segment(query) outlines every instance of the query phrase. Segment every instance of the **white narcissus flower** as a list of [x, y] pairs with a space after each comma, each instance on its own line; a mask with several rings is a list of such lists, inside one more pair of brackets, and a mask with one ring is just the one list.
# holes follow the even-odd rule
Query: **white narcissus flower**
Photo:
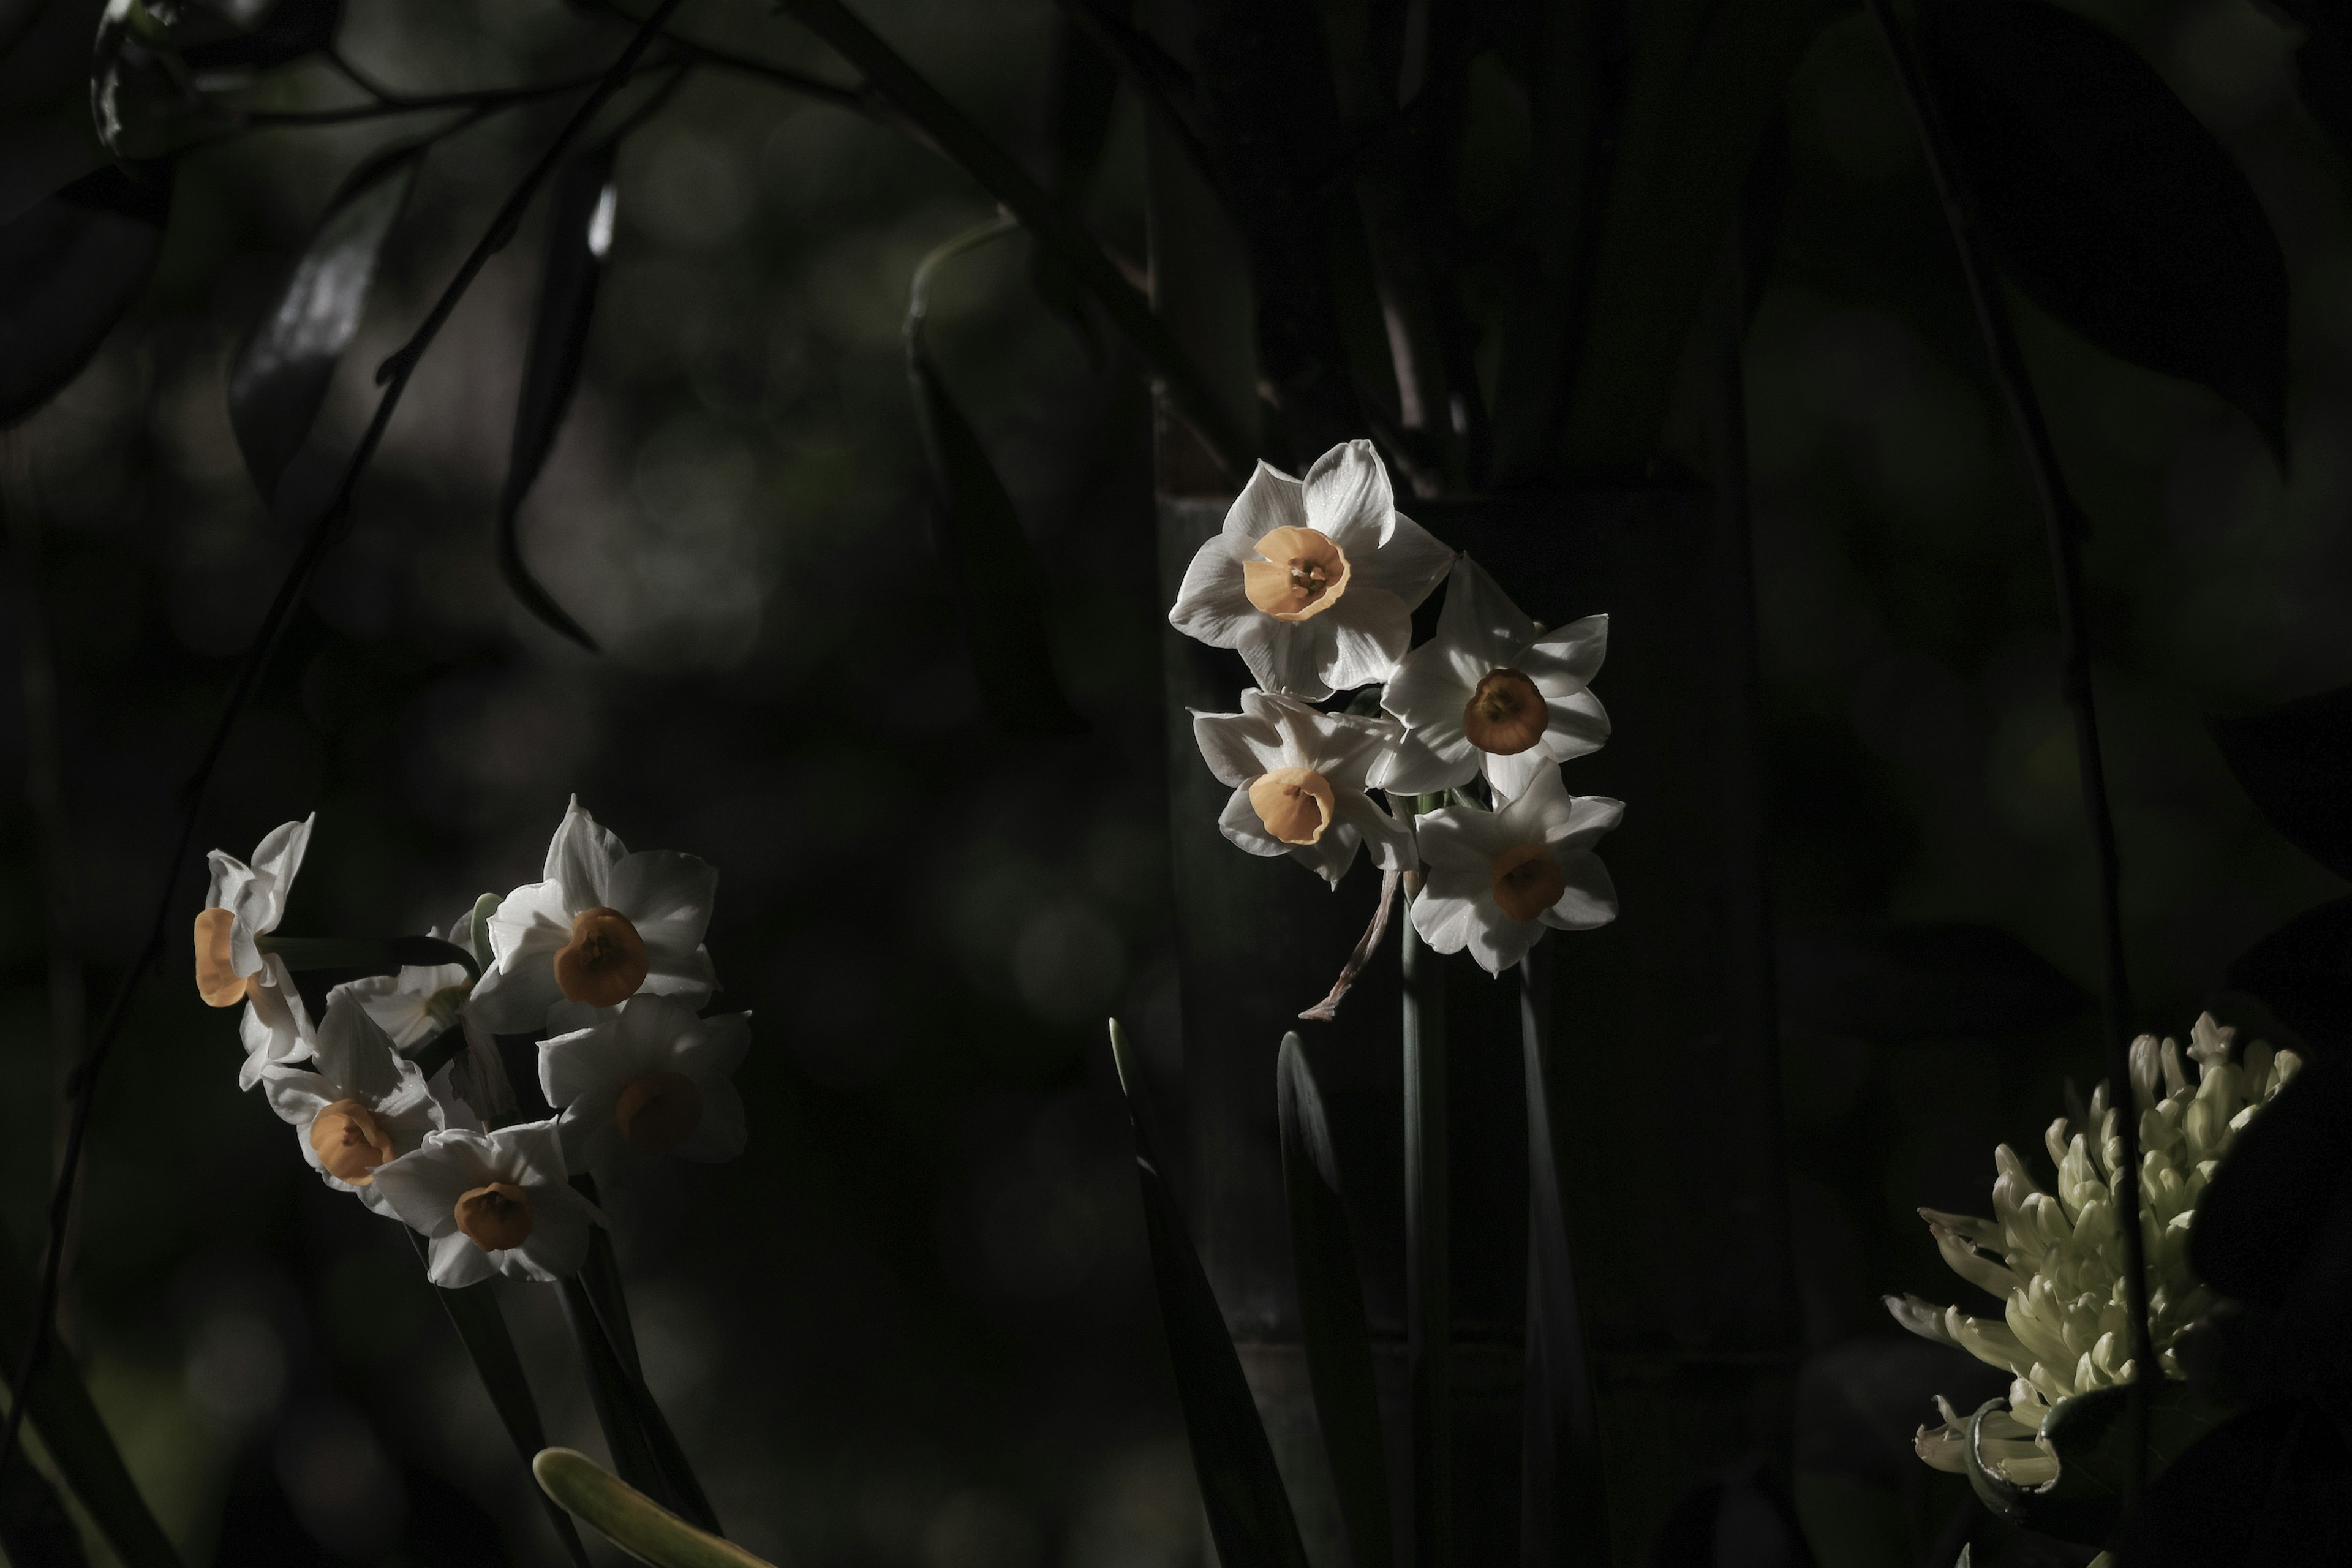
[[666, 998], [640, 994], [590, 1026], [544, 1041], [541, 1046], [541, 1080], [547, 1100], [564, 1110], [560, 1125], [571, 1165], [583, 1169], [623, 1142], [648, 1154], [672, 1153], [702, 1163], [729, 1160], [741, 1153], [747, 1137], [743, 1100], [730, 1081], [750, 1045], [749, 1013], [698, 1018], [689, 1007]]
[[488, 1134], [451, 1129], [429, 1134], [418, 1149], [374, 1170], [374, 1185], [396, 1216], [430, 1239], [429, 1279], [452, 1289], [474, 1284], [496, 1272], [547, 1282], [576, 1273], [584, 1259], [593, 1226], [607, 1223], [600, 1210], [571, 1185], [554, 1120], [508, 1127]]
[[1261, 856], [1288, 855], [1336, 886], [1363, 845], [1379, 868], [1400, 871], [1412, 865], [1412, 831], [1364, 794], [1369, 772], [1399, 740], [1395, 721], [1379, 717], [1323, 713], [1291, 697], [1255, 690], [1244, 693], [1242, 714], [1193, 713], [1196, 740], [1213, 775], [1234, 789], [1218, 824], [1224, 836], [1238, 847]]
[[468, 1005], [484, 1026], [498, 1034], [526, 1033], [547, 1026], [551, 1010], [560, 1001], [608, 1008], [644, 990], [699, 1005], [716, 987], [715, 973], [703, 942], [715, 897], [716, 869], [696, 857], [670, 851], [628, 852], [618, 837], [598, 826], [574, 798], [550, 847], [541, 882], [514, 890], [488, 920], [494, 962], [475, 988]]
[[[2061, 1117], [2044, 1131], [2057, 1191], [2043, 1192], [2010, 1145], [1997, 1148], [1992, 1219], [1920, 1210], [1949, 1267], [2007, 1303], [2002, 1320], [1979, 1319], [1909, 1296], [1885, 1299], [1897, 1323], [1924, 1337], [1955, 1345], [2012, 1375], [2009, 1411], [1986, 1415], [1987, 1459], [2016, 1485], [2038, 1486], [2055, 1479], [2060, 1463], [2041, 1430], [2057, 1401], [2130, 1381], [2135, 1374], [2121, 1236], [2113, 1189], [2123, 1150], [2107, 1083], [2095, 1089], [2081, 1131]], [[2181, 1375], [2173, 1347], [2181, 1332], [2213, 1304], [2210, 1293], [2190, 1270], [2188, 1246], [2195, 1205], [2235, 1137], [2301, 1068], [2298, 1055], [2255, 1041], [2232, 1063], [2233, 1031], [2204, 1014], [2194, 1024], [2188, 1058], [2201, 1069], [2193, 1082], [2176, 1041], [2140, 1036], [2131, 1049], [2132, 1074], [2141, 1146], [2141, 1231], [2147, 1273], [2150, 1335], [2163, 1376]], [[1939, 1426], [1920, 1427], [1914, 1443], [1920, 1458], [1937, 1468], [1965, 1474], [1969, 1416], [1938, 1397]]]
[[197, 988], [206, 1004], [221, 1008], [247, 1003], [239, 1033], [247, 1052], [239, 1088], [251, 1089], [268, 1067], [301, 1058], [310, 1049], [311, 1025], [285, 963], [260, 951], [257, 939], [276, 928], [306, 851], [316, 814], [300, 821], [285, 823], [264, 837], [248, 864], [216, 849], [208, 854], [210, 879], [205, 908], [194, 918], [194, 939]]
[[392, 1039], [373, 1021], [352, 984], [332, 991], [317, 1033], [312, 1069], [274, 1066], [264, 1074], [265, 1091], [275, 1112], [297, 1129], [305, 1158], [331, 1186], [356, 1194], [371, 1207], [390, 1214], [390, 1205], [375, 1188], [374, 1173], [385, 1164], [421, 1147], [427, 1135], [444, 1127], [444, 1117], [416, 1065], [396, 1053]]
[[1543, 769], [1600, 748], [1610, 733], [1609, 717], [1588, 686], [1606, 653], [1608, 618], [1596, 614], [1546, 634], [1510, 601], [1485, 571], [1465, 555], [1451, 573], [1434, 638], [1407, 654], [1387, 682], [1381, 705], [1406, 725], [1405, 742], [1373, 784], [1394, 793], [1426, 794], [1465, 784], [1483, 770], [1497, 795], [1514, 797]]
[[1313, 700], [1388, 678], [1410, 646], [1412, 613], [1446, 574], [1454, 552], [1394, 509], [1390, 479], [1369, 442], [1358, 439], [1332, 448], [1315, 463], [1302, 482], [1261, 464], [1230, 510], [1220, 534], [1202, 546], [1188, 568], [1169, 619], [1177, 629], [1209, 645], [1239, 650], [1261, 688]]
[[1427, 880], [1411, 908], [1415, 929], [1433, 950], [1448, 954], [1468, 947], [1482, 967], [1496, 975], [1520, 961], [1548, 929], [1585, 930], [1606, 924], [1618, 914], [1613, 883], [1591, 846], [1619, 824], [1624, 807], [1613, 799], [1569, 795], [1557, 767], [1545, 767], [1517, 796], [1493, 812], [1454, 806], [1420, 816], [1415, 826]]
[[[404, 965], [393, 975], [370, 976], [350, 982], [338, 989], [350, 992], [398, 1047], [404, 1049], [426, 1042], [459, 1023], [469, 1023], [465, 1005], [475, 984], [472, 975], [462, 963], [432, 965]], [[472, 950], [473, 915], [470, 909], [453, 924], [446, 940], [439, 927], [429, 930], [427, 936]]]

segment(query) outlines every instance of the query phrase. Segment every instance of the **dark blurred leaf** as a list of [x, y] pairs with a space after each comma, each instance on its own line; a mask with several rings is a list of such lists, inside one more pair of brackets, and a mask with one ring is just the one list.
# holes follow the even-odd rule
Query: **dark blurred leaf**
[[577, 384], [614, 226], [616, 191], [613, 177], [618, 143], [609, 139], [577, 154], [552, 182], [546, 262], [519, 399], [509, 471], [499, 506], [499, 555], [502, 574], [518, 599], [545, 624], [593, 651], [597, 643], [532, 575], [520, 551], [519, 513], [551, 450]]
[[107, 160], [92, 121], [89, 89], [90, 50], [104, 0], [0, 0], [0, 226]]
[[257, 28], [207, 42], [184, 44], [181, 56], [192, 71], [257, 71], [289, 63], [326, 48], [333, 43], [342, 17], [342, 0], [278, 0]]
[[[125, 1568], [179, 1568], [178, 1555], [135, 1485], [68, 1351], [52, 1340], [30, 1394], [26, 1415], [47, 1447], [56, 1468]], [[26, 1265], [10, 1235], [0, 1229], [0, 1366], [12, 1377], [33, 1326], [33, 1297]], [[13, 1472], [30, 1472], [21, 1456], [10, 1462]], [[13, 1556], [17, 1546], [13, 1537], [5, 1543]]]
[[2324, 1049], [2352, 1048], [2352, 896], [2325, 903], [2296, 917], [2259, 941], [2229, 965], [2223, 977], [2228, 987], [2253, 994], [2309, 1046]]
[[[1080, 221], [1108, 135], [1118, 79], [1117, 69], [1066, 5], [1057, 19], [1046, 103], [1053, 165], [1048, 189], [1055, 199]], [[1097, 367], [1102, 362], [1102, 344], [1091, 319], [1086, 314], [1076, 281], [1046, 247], [1032, 247], [1030, 260], [1032, 284], [1044, 302], [1082, 339]], [[1096, 8], [1118, 25], [1130, 21], [1134, 0], [1111, 0]]]
[[1204, 1510], [1223, 1568], [1308, 1568], [1293, 1511], [1224, 1319], [1189, 1237], [1179, 1206], [1162, 1176], [1136, 1099], [1142, 1081], [1119, 1026], [1112, 1024], [1110, 1039], [1122, 1087], [1128, 1096], [1149, 1246], [1160, 1310]]
[[142, 0], [126, 0], [108, 5], [98, 26], [91, 67], [91, 106], [100, 141], [118, 160], [136, 163], [163, 159], [223, 134], [240, 122], [236, 111], [215, 103], [198, 89], [159, 9], [152, 9]]
[[2336, 1568], [2352, 1559], [2352, 1458], [2338, 1425], [2311, 1403], [2299, 1401], [2253, 1408], [2217, 1428], [2183, 1453], [2152, 1485], [2115, 1545], [2119, 1568]]
[[2189, 1238], [2189, 1257], [2196, 1272], [2210, 1288], [2240, 1301], [2282, 1309], [2311, 1258], [2312, 1247], [2352, 1172], [2352, 1059], [2336, 1053], [2308, 1062], [2238, 1137], [2197, 1204]]
[[2294, 845], [2340, 876], [2352, 878], [2352, 686], [2313, 696], [2243, 718], [2216, 720], [2212, 726], [2222, 754], [2242, 787], [2275, 829]]
[[1372, 1355], [1352, 1226], [1342, 1191], [1323, 1102], [1297, 1034], [1285, 1036], [1277, 1058], [1277, 1114], [1292, 1252], [1301, 1310], [1301, 1329], [1316, 1408], [1354, 1563], [1362, 1568], [1388, 1568], [1395, 1563], [1383, 1443]]
[[[1967, 1455], [1972, 1486], [1988, 1509], [2012, 1524], [2062, 1540], [2095, 1546], [2105, 1542], [2120, 1518], [2133, 1438], [2126, 1388], [2111, 1386], [2058, 1401], [2042, 1426], [2061, 1463], [2056, 1481], [2045, 1488], [2021, 1488], [1993, 1474], [1979, 1462], [1979, 1430], [1988, 1412], [2004, 1401], [1996, 1400], [1979, 1407], [1970, 1424]], [[2155, 1479], [2228, 1415], [2186, 1383], [2168, 1379], [2151, 1390], [2148, 1475]]]
[[[677, 1510], [687, 1520], [714, 1533], [723, 1533], [707, 1495], [644, 1377], [615, 1252], [608, 1230], [600, 1226], [592, 1231], [589, 1253], [579, 1278], [595, 1319], [625, 1381], [625, 1394], [656, 1466], [683, 1506]], [[572, 1181], [593, 1203], [598, 1200], [593, 1180], [583, 1174]]]
[[41, 406], [75, 377], [146, 286], [160, 250], [172, 185], [171, 171], [131, 173], [110, 167], [83, 177], [28, 209], [0, 231], [0, 426], [15, 424]]
[[1889, 1333], [1853, 1340], [1807, 1357], [1797, 1384], [1794, 1466], [1801, 1472], [1843, 1475], [1897, 1485], [1911, 1478], [1919, 1463], [1912, 1441], [1917, 1426], [1934, 1418], [1934, 1398], [1940, 1394], [1962, 1408], [1973, 1408], [2006, 1391], [2009, 1376], [1958, 1349], [1910, 1335]]
[[2284, 13], [2302, 27], [2305, 36], [2296, 50], [2297, 87], [2305, 108], [2342, 156], [2352, 160], [2352, 10], [2340, 0], [2273, 0], [2272, 8]]
[[976, 434], [950, 395], [929, 355], [923, 333], [929, 287], [938, 268], [951, 258], [1016, 226], [1002, 217], [959, 236], [928, 254], [915, 273], [903, 330], [908, 369], [933, 484], [942, 554], [956, 588], [982, 694], [993, 722], [1009, 733], [1041, 737], [1085, 733], [1086, 721], [1071, 708], [1054, 670], [1045, 626], [1042, 575], [1013, 505]]
[[1922, 5], [1922, 55], [1979, 222], [2008, 271], [2040, 306], [2109, 353], [2151, 369], [2199, 382], [2246, 413], [2284, 461], [2289, 299], [2284, 261], [2260, 202], [2230, 155], [2131, 47], [2095, 21], [2039, 0], [1930, 0]]
[[404, 1547], [407, 1560], [436, 1568], [508, 1568], [513, 1560], [496, 1518], [466, 1491], [432, 1472], [410, 1465], [403, 1472], [408, 1504]]
[[2037, 1035], [2077, 1016], [2090, 1001], [2077, 985], [2013, 935], [1987, 925], [1919, 922], [1833, 931], [1783, 933], [1778, 946], [1780, 1011], [1785, 1025], [1799, 1031], [1894, 1043], [1955, 1037]]
[[1741, 1466], [1689, 1488], [1673, 1505], [1649, 1556], [1650, 1568], [1813, 1568], [1813, 1560], [1793, 1512], [1780, 1486], [1760, 1464]]
[[79, 1568], [88, 1562], [78, 1532], [56, 1487], [19, 1452], [0, 1474], [0, 1545], [13, 1568]]
[[584, 1283], [576, 1276], [560, 1281], [559, 1291], [566, 1321], [581, 1355], [583, 1373], [606, 1446], [619, 1477], [672, 1511], [683, 1514], [677, 1492], [662, 1470], [631, 1397], [628, 1376], [598, 1322]]
[[231, 425], [265, 505], [275, 507], [285, 469], [310, 433], [343, 353], [356, 334], [385, 240], [406, 205], [425, 151], [422, 144], [398, 147], [367, 161], [348, 178], [331, 202], [294, 267], [242, 347], [229, 374], [227, 396]]
[[[526, 1469], [546, 1443], [539, 1412], [515, 1344], [488, 1283], [457, 1289], [435, 1289], [467, 1351]], [[576, 1568], [589, 1568], [589, 1562], [569, 1514], [553, 1501], [541, 1497], [550, 1522]], [[423, 1237], [408, 1232], [421, 1260], [430, 1260]]]

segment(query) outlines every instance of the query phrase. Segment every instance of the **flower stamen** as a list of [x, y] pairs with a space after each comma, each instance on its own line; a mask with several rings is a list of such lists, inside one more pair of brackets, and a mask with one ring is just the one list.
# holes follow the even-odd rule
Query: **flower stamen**
[[1345, 553], [1335, 542], [1315, 529], [1284, 526], [1257, 540], [1254, 547], [1262, 559], [1243, 563], [1244, 594], [1253, 605], [1280, 620], [1293, 623], [1308, 619], [1335, 605], [1344, 594], [1352, 570]]
[[615, 1005], [638, 991], [649, 971], [645, 942], [628, 918], [616, 910], [598, 906], [583, 911], [574, 919], [571, 941], [552, 957], [557, 984], [564, 997], [595, 1006]]
[[234, 968], [231, 942], [235, 924], [235, 914], [226, 908], [209, 908], [196, 914], [194, 931], [195, 973], [200, 996], [209, 1006], [230, 1007], [247, 999], [251, 977], [237, 974]]
[[1330, 784], [1319, 772], [1306, 767], [1286, 767], [1261, 775], [1248, 785], [1248, 798], [1269, 834], [1285, 844], [1309, 846], [1318, 843], [1333, 820], [1336, 801]]
[[1549, 719], [1545, 699], [1531, 679], [1517, 669], [1498, 667], [1483, 678], [1465, 704], [1464, 717], [1465, 733], [1474, 744], [1491, 754], [1510, 755], [1525, 752], [1543, 739]]
[[353, 1187], [372, 1184], [373, 1170], [395, 1157], [392, 1141], [372, 1109], [358, 1100], [345, 1098], [323, 1108], [313, 1120], [309, 1133], [310, 1144], [329, 1173]]
[[1549, 847], [1541, 844], [1525, 844], [1507, 848], [1491, 861], [1491, 885], [1493, 899], [1503, 913], [1514, 921], [1532, 921], [1557, 903], [1567, 889], [1567, 878]]
[[525, 1189], [507, 1182], [496, 1181], [463, 1193], [454, 1207], [458, 1229], [484, 1251], [509, 1250], [522, 1245], [532, 1233], [534, 1219], [530, 1198]]
[[657, 1069], [639, 1076], [625, 1087], [615, 1106], [615, 1121], [624, 1140], [642, 1152], [657, 1155], [669, 1152], [695, 1131], [702, 1113], [702, 1095], [692, 1080], [674, 1071]]

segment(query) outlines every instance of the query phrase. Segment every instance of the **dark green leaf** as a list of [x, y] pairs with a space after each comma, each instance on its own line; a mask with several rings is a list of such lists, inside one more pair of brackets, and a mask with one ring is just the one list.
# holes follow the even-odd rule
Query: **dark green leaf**
[[2332, 1051], [2307, 1064], [2244, 1131], [2226, 1155], [2195, 1208], [2189, 1241], [2191, 1266], [2210, 1288], [2243, 1302], [2273, 1309], [2284, 1306], [2332, 1210], [2352, 1175], [2352, 1060]]
[[[1047, 99], [1047, 116], [1053, 163], [1049, 189], [1055, 201], [1080, 221], [1108, 135], [1118, 79], [1117, 69], [1066, 6], [1056, 23]], [[1044, 302], [1080, 336], [1098, 367], [1103, 350], [1092, 321], [1083, 310], [1076, 282], [1045, 246], [1033, 247], [1030, 258], [1032, 284]], [[1102, 7], [1118, 23], [1128, 22], [1132, 11], [1132, 0]]]
[[2326, 1048], [2352, 1047], [2352, 897], [2325, 903], [2286, 922], [2236, 958], [2224, 973], [2227, 986], [2259, 998], [2276, 1017], [2313, 1047]]
[[357, 331], [384, 242], [404, 208], [422, 163], [423, 145], [398, 147], [361, 165], [338, 191], [269, 308], [247, 337], [229, 374], [228, 405], [232, 426], [264, 502], [275, 508], [284, 471], [310, 430], [343, 353]]
[[593, 651], [596, 642], [532, 575], [520, 552], [519, 513], [554, 442], [580, 374], [614, 217], [616, 142], [608, 139], [575, 156], [552, 182], [546, 262], [520, 389], [509, 471], [499, 506], [499, 556], [502, 574], [517, 599], [551, 627]]
[[[2021, 1487], [1994, 1474], [1985, 1466], [1979, 1447], [1984, 1417], [2006, 1401], [1990, 1400], [1971, 1419], [1966, 1453], [1971, 1483], [1980, 1500], [2000, 1519], [2042, 1534], [2091, 1546], [2105, 1542], [2120, 1519], [2134, 1438], [2125, 1387], [2108, 1387], [2058, 1401], [2043, 1421], [2042, 1429], [2060, 1463], [2056, 1479], [2040, 1487]], [[2151, 1389], [2147, 1473], [2152, 1479], [2228, 1415], [2184, 1382], [2168, 1380]]]
[[2037, 1036], [2082, 1014], [2090, 1001], [2079, 986], [2016, 937], [1993, 926], [1962, 923], [1907, 922], [1826, 931], [1784, 931], [1778, 943], [1780, 1005], [1783, 1024], [1802, 1032], [1893, 1043], [1954, 1037]]
[[1296, 1520], [1223, 1316], [1191, 1242], [1180, 1208], [1160, 1171], [1136, 1100], [1141, 1086], [1121, 1027], [1111, 1024], [1111, 1046], [1129, 1106], [1149, 1247], [1180, 1402], [1183, 1412], [1204, 1510], [1223, 1568], [1308, 1568]]
[[[441, 1301], [466, 1348], [509, 1437], [527, 1468], [546, 1443], [539, 1412], [513, 1341], [488, 1282], [457, 1289], [435, 1288]], [[589, 1568], [589, 1562], [569, 1514], [551, 1500], [542, 1500], [550, 1521], [575, 1568]], [[425, 1241], [413, 1231], [409, 1234], [422, 1260], [430, 1261]]]
[[954, 581], [982, 698], [994, 722], [1012, 734], [1047, 736], [1083, 734], [1087, 724], [1069, 704], [1052, 666], [1039, 569], [1012, 500], [974, 431], [949, 393], [929, 355], [923, 332], [930, 283], [939, 267], [966, 250], [1013, 229], [1010, 220], [1000, 219], [958, 236], [927, 256], [915, 273], [903, 331], [909, 374], [932, 479], [942, 556]]
[[79, 1537], [58, 1489], [26, 1458], [19, 1455], [0, 1474], [0, 1545], [11, 1563], [32, 1568], [83, 1568], [88, 1560]]
[[333, 43], [341, 20], [343, 0], [278, 0], [257, 28], [182, 47], [182, 57], [191, 69], [199, 72], [257, 71], [292, 62], [326, 48]]
[[110, 167], [82, 177], [22, 213], [0, 231], [0, 427], [15, 424], [37, 409], [75, 377], [146, 286], [160, 250], [172, 187], [171, 171], [131, 173]]
[[2243, 411], [2284, 458], [2289, 298], [2284, 261], [2259, 200], [2230, 155], [2132, 47], [2095, 21], [2039, 0], [1930, 0], [1922, 6], [1921, 52], [1978, 220], [2006, 269], [2039, 305], [2107, 352], [2143, 366], [2200, 383]]
[[114, 158], [133, 164], [168, 158], [233, 130], [240, 120], [236, 112], [212, 101], [196, 85], [164, 17], [171, 13], [161, 4], [152, 9], [142, 0], [109, 4], [98, 26], [91, 67], [90, 101], [99, 137]]
[[[177, 1553], [140, 1493], [67, 1351], [52, 1341], [33, 1385], [26, 1414], [47, 1447], [52, 1462], [125, 1568], [180, 1568]], [[32, 1326], [32, 1300], [23, 1261], [11, 1237], [0, 1230], [0, 1359], [12, 1375]], [[21, 1456], [10, 1463], [12, 1471], [30, 1473]]]
[[637, 1415], [628, 1377], [598, 1321], [585, 1285], [577, 1275], [561, 1281], [558, 1288], [566, 1321], [581, 1354], [583, 1373], [604, 1439], [619, 1477], [674, 1512], [683, 1513], [675, 1489], [665, 1476]]
[[1277, 1104], [1282, 1161], [1304, 1343], [1316, 1408], [1355, 1568], [1391, 1568], [1395, 1563], [1383, 1442], [1370, 1342], [1351, 1222], [1341, 1187], [1324, 1106], [1297, 1033], [1285, 1035], [1277, 1058]]
[[2352, 879], [2352, 686], [2313, 696], [2246, 717], [2214, 721], [2213, 729], [2223, 755], [2242, 786], [2274, 828], [2308, 855], [2340, 876]]
[[2294, 1401], [2250, 1410], [2215, 1429], [2188, 1449], [2152, 1487], [2116, 1540], [2115, 1556], [2122, 1568], [2336, 1568], [2352, 1558], [2352, 1489], [2345, 1484], [2352, 1461], [2340, 1426], [2311, 1402]]

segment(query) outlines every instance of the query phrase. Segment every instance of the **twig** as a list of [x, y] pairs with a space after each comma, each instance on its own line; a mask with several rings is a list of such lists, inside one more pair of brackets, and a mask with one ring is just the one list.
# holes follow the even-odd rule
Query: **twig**
[[[74, 1100], [71, 1123], [51, 1205], [48, 1238], [30, 1334], [17, 1366], [14, 1388], [29, 1389], [49, 1345], [66, 1229], [100, 1077], [140, 983], [161, 958], [178, 883], [213, 773], [281, 634], [332, 538], [424, 353], [488, 259], [510, 236], [525, 208], [593, 119], [625, 83], [680, 0], [663, 0], [535, 164], [517, 186], [408, 343], [381, 367], [377, 380], [385, 386], [373, 417], [348, 461], [334, 493], [310, 525], [302, 549], [288, 570], [194, 773], [182, 792], [180, 826], [145, 943], [121, 986], [103, 1026], [67, 1086]], [[16, 1451], [27, 1400], [12, 1400], [0, 1437], [0, 1478]]]
[[2126, 1505], [2135, 1500], [2147, 1478], [2150, 1388], [2161, 1375], [2150, 1333], [2141, 1208], [2138, 1110], [2130, 1068], [2131, 1007], [2123, 951], [2119, 857], [2106, 788], [2087, 646], [2082, 543], [2088, 531], [2084, 514], [2068, 489], [1998, 281], [1984, 254], [1960, 167], [1924, 75], [1886, 0], [1867, 0], [1917, 125], [1994, 372], [2022, 443], [2044, 519], [2057, 594], [2061, 690], [2073, 713], [2080, 780], [2096, 862], [2102, 965], [2102, 1023], [2122, 1155], [2116, 1180], [2135, 1376], [2126, 1390], [2136, 1437], [2126, 1476]]
[[1381, 892], [1370, 925], [1344, 965], [1331, 991], [1322, 1002], [1298, 1015], [1302, 1020], [1334, 1022], [1338, 1008], [1381, 942], [1390, 919], [1402, 873], [1397, 870], [1384, 871]]

